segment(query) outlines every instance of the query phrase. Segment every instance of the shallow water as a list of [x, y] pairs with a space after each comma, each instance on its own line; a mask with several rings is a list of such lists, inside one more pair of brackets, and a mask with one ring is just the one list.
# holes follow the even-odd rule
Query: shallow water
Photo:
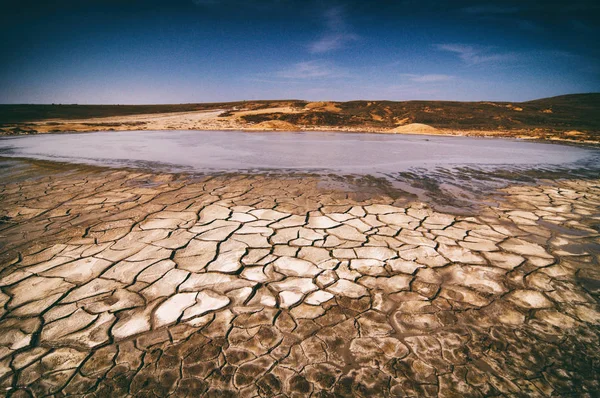
[[162, 171], [181, 172], [200, 172], [270, 170], [321, 171], [349, 174], [389, 174], [422, 168], [431, 169], [467, 166], [488, 167], [538, 167], [579, 165], [583, 163], [596, 163], [600, 151], [580, 147], [505, 139], [408, 135], [386, 135], [326, 132], [272, 133], [217, 131], [129, 131], [119, 132], [71, 133], [0, 138], [0, 155], [110, 166], [144, 167]]

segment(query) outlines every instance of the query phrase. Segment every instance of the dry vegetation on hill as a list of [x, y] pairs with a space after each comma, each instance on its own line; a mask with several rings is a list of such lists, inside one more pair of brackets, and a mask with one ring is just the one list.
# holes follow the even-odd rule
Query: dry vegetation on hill
[[224, 103], [165, 105], [0, 105], [0, 132], [6, 134], [35, 133], [73, 131], [172, 129], [205, 129], [224, 130], [239, 129], [260, 130], [263, 125], [265, 129], [332, 130], [401, 133], [430, 133], [437, 129], [442, 134], [485, 135], [600, 142], [600, 93], [559, 96], [520, 103], [498, 102], [409, 101], [308, 102], [299, 100], [247, 101]]

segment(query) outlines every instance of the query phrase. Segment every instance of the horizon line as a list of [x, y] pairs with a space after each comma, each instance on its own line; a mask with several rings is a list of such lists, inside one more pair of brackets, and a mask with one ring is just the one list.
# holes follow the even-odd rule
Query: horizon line
[[492, 102], [523, 103], [540, 100], [569, 96], [600, 94], [600, 92], [576, 92], [547, 97], [542, 97], [530, 99], [522, 101], [493, 100], [489, 99], [465, 101], [457, 100], [421, 99], [400, 100], [378, 99], [356, 99], [343, 101], [322, 99], [316, 100], [295, 99], [291, 98], [273, 99], [247, 99], [228, 101], [196, 102], [166, 103], [73, 103], [0, 103], [0, 106], [22, 106], [26, 105], [41, 106], [157, 106], [180, 105], [199, 105], [222, 104], [229, 104], [251, 102], [279, 102], [290, 101], [311, 103], [312, 102], [329, 102], [338, 103], [361, 102], [421, 102], [452, 102], [469, 103]]

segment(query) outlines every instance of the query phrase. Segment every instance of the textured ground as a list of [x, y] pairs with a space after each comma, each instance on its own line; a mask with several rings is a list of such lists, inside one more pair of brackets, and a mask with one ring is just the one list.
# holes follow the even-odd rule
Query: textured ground
[[225, 176], [198, 178], [97, 169], [56, 167], [13, 161], [1, 163], [0, 178], [0, 389], [12, 397], [43, 396], [249, 396], [598, 396], [600, 392], [600, 270], [599, 265], [600, 180], [563, 181], [549, 186], [515, 186], [506, 189], [506, 200], [499, 206], [484, 206], [475, 217], [438, 213], [422, 203], [407, 204], [378, 193], [368, 196], [318, 188], [317, 177]]

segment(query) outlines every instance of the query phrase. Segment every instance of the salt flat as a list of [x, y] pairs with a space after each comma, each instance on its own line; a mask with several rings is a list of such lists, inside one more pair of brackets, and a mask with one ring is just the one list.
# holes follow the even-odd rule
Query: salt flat
[[124, 131], [77, 134], [70, 133], [0, 138], [0, 151], [7, 156], [74, 162], [96, 165], [150, 167], [155, 170], [200, 172], [215, 171], [241, 171], [255, 169], [310, 171], [319, 170], [351, 174], [393, 173], [419, 167], [488, 166], [533, 166], [556, 165], [565, 166], [592, 160], [600, 165], [598, 149], [510, 139], [408, 135], [379, 135], [355, 133], [315, 132], [286, 132], [271, 133], [231, 131]]

